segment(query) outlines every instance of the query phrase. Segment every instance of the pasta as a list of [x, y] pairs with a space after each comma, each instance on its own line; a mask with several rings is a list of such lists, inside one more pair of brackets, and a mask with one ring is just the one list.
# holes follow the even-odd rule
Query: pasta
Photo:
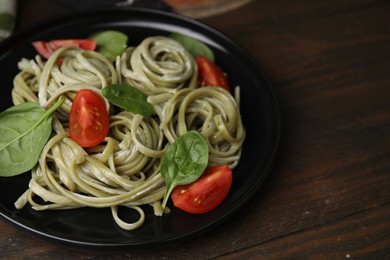
[[[64, 47], [57, 50], [47, 61], [43, 61], [39, 55], [33, 60], [22, 59], [18, 65], [21, 72], [15, 77], [12, 98], [15, 105], [30, 101], [39, 103], [42, 107], [48, 107], [60, 96], [65, 96], [66, 100], [54, 115], [52, 136], [42, 151], [38, 164], [32, 171], [28, 190], [15, 203], [16, 208], [22, 208], [28, 203], [36, 210], [60, 210], [84, 207], [110, 208], [115, 222], [123, 229], [132, 230], [141, 226], [146, 218], [141, 205], [151, 205], [156, 216], [168, 213], [169, 209], [162, 210], [161, 201], [165, 193], [165, 184], [160, 172], [160, 162], [168, 145], [174, 142], [177, 137], [190, 130], [198, 130], [208, 141], [210, 150], [209, 165], [228, 164], [232, 169], [238, 164], [245, 135], [239, 112], [239, 87], [236, 88], [235, 98], [224, 89], [215, 87], [196, 88], [197, 82], [197, 66], [190, 54], [177, 42], [167, 37], [158, 36], [147, 38], [137, 46], [129, 47], [113, 64], [98, 52], [81, 50], [77, 47]], [[115, 109], [107, 102], [107, 107], [110, 111], [110, 133], [101, 144], [90, 148], [82, 148], [68, 136], [68, 117], [73, 98], [78, 90], [88, 87], [98, 92], [109, 84], [126, 83], [135, 87], [148, 95], [148, 102], [155, 107], [156, 115], [147, 119], [141, 115]], [[133, 209], [139, 213], [139, 219], [133, 223], [127, 223], [118, 216], [118, 209], [123, 206]]]
[[190, 88], [195, 88], [197, 76], [196, 69], [193, 58], [188, 53], [179, 43], [167, 37], [158, 36], [146, 38], [137, 48], [128, 48], [121, 57], [120, 66], [121, 64], [121, 72], [126, 82], [142, 91], [147, 95], [165, 92], [174, 92], [178, 89], [185, 87]]

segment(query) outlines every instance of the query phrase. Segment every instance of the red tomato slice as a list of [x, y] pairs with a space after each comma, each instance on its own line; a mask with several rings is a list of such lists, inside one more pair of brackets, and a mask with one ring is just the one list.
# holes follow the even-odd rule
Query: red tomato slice
[[175, 206], [187, 212], [195, 214], [201, 214], [210, 211], [218, 206], [226, 197], [230, 189], [232, 181], [232, 171], [227, 164], [207, 168], [200, 178], [191, 184], [177, 186], [173, 191], [171, 197]]
[[47, 42], [41, 41], [36, 41], [32, 43], [33, 46], [40, 55], [47, 59], [50, 57], [53, 52], [47, 45]]
[[220, 68], [215, 64], [207, 58], [203, 56], [198, 56], [196, 60], [198, 66], [199, 76], [199, 82], [200, 86], [216, 86], [221, 87], [227, 90], [228, 91], [230, 91], [230, 86], [225, 76]]
[[70, 110], [69, 119], [69, 127], [70, 137], [82, 147], [91, 147], [97, 145], [103, 141], [108, 134], [109, 126], [109, 119], [105, 101], [99, 94], [89, 89], [82, 89], [77, 93]]
[[95, 40], [87, 39], [60, 39], [62, 40], [40, 41], [36, 41], [32, 43], [34, 47], [40, 55], [47, 59], [51, 56], [54, 51], [62, 47], [67, 46], [74, 46], [79, 47], [85, 50], [95, 50], [96, 48], [96, 42]]
[[53, 40], [49, 41], [49, 46], [53, 49], [51, 50], [56, 50], [62, 47], [67, 46], [76, 46], [81, 48], [85, 50], [95, 50], [96, 46], [96, 42], [95, 40], [87, 39], [67, 39], [65, 40]]

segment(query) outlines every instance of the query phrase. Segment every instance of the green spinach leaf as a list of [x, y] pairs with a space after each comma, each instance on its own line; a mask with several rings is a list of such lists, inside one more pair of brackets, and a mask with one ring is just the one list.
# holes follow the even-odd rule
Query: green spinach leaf
[[115, 61], [116, 57], [122, 53], [127, 47], [127, 42], [128, 38], [127, 35], [121, 32], [117, 31], [107, 30], [108, 31], [103, 31], [95, 33], [88, 38], [95, 40], [97, 45], [97, 51], [104, 55], [106, 57], [111, 61]]
[[46, 110], [36, 103], [29, 102], [14, 106], [0, 113], [0, 176], [8, 177], [21, 174], [33, 168], [37, 162], [44, 146], [47, 142], [50, 136], [52, 129], [52, 114], [64, 101], [63, 96], [48, 110]]
[[110, 85], [102, 89], [102, 93], [104, 97], [114, 104], [121, 108], [134, 113], [140, 114], [146, 117], [149, 117], [155, 113], [154, 107], [149, 103], [147, 101], [147, 95], [141, 91], [129, 85], [123, 84], [113, 84], [115, 85]]
[[210, 60], [214, 62], [214, 54], [210, 48], [207, 45], [200, 41], [196, 39], [189, 36], [178, 33], [172, 33], [168, 36], [182, 44], [185, 49], [195, 58], [199, 57], [200, 56], [204, 56]]
[[164, 208], [173, 189], [178, 185], [190, 184], [198, 179], [202, 175], [208, 164], [209, 149], [208, 144], [204, 137], [198, 131], [189, 131], [176, 139], [168, 148], [162, 160], [161, 169], [161, 174], [165, 181], [167, 187], [162, 206]]

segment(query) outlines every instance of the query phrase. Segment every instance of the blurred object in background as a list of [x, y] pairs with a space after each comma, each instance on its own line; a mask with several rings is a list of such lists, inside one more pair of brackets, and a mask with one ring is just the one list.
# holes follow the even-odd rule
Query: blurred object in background
[[143, 7], [168, 11], [172, 11], [171, 8], [176, 12], [192, 18], [202, 18], [223, 13], [240, 7], [252, 1], [253, 0], [55, 0], [55, 1], [70, 8], [80, 10], [84, 9], [108, 7], [129, 7], [133, 6], [138, 7]]
[[203, 18], [223, 13], [240, 7], [252, 1], [253, 0], [164, 0], [164, 2], [171, 6], [175, 11], [183, 15], [188, 16], [194, 18]]
[[53, 0], [56, 2], [69, 8], [77, 10], [82, 10], [94, 8], [127, 7], [141, 7], [154, 9], [158, 9], [167, 11], [171, 11], [170, 6], [165, 3], [161, 0]]
[[[18, 3], [18, 10], [16, 25], [14, 32], [20, 31], [27, 28], [40, 21], [60, 14], [63, 15], [70, 12], [96, 9], [113, 8], [141, 7], [174, 12], [196, 19], [208, 17], [230, 11], [240, 7], [253, 1], [254, 0], [0, 0], [0, 11], [6, 8], [3, 2], [11, 3], [16, 10], [16, 3]], [[6, 31], [12, 32], [12, 28]]]
[[11, 35], [12, 32], [14, 28], [17, 3], [17, 1], [15, 0], [0, 0], [0, 41], [1, 41]]

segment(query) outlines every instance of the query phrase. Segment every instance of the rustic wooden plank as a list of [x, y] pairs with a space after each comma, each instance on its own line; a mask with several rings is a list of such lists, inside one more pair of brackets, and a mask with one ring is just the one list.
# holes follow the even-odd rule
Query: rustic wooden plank
[[268, 242], [244, 249], [228, 256], [223, 256], [224, 259], [283, 259], [287, 258], [302, 259], [350, 259], [386, 259], [390, 258], [390, 218], [387, 216], [390, 211], [390, 204], [362, 211], [335, 221], [329, 222], [315, 228], [310, 228], [278, 238]]

